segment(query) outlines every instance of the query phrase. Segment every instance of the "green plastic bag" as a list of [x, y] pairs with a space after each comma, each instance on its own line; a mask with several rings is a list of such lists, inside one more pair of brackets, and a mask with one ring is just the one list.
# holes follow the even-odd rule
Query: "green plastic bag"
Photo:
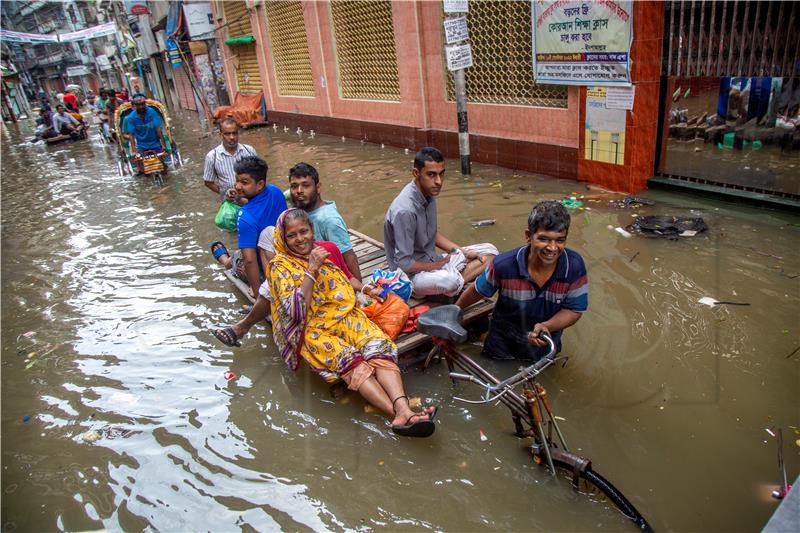
[[219, 228], [230, 231], [235, 231], [237, 228], [238, 213], [240, 209], [239, 205], [227, 200], [222, 203], [218, 212], [215, 218], [215, 223]]

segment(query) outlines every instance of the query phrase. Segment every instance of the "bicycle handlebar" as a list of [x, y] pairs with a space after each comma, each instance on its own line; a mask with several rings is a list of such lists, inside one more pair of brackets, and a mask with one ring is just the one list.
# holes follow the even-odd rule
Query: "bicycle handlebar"
[[495, 385], [491, 385], [471, 375], [451, 372], [449, 376], [453, 379], [468, 381], [476, 384], [485, 389], [484, 401], [474, 401], [456, 398], [469, 403], [488, 403], [497, 400], [507, 392], [521, 383], [535, 377], [548, 367], [553, 364], [556, 347], [552, 338], [547, 333], [540, 333], [540, 338], [544, 339], [548, 344], [550, 349], [547, 355], [524, 369]]

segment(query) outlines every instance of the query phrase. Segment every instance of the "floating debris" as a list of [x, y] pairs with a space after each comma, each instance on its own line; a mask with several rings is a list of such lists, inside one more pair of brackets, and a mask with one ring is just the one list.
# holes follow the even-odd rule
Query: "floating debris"
[[481, 220], [473, 222], [470, 224], [474, 227], [483, 227], [495, 225], [496, 221], [495, 219], [483, 219], [485, 220]]
[[228, 381], [235, 378], [236, 376], [236, 374], [232, 372], [228, 371], [223, 374], [223, 377]]
[[483, 442], [488, 441], [488, 437], [486, 436], [482, 430], [479, 430], [480, 436], [480, 440]]
[[85, 442], [89, 442], [89, 443], [97, 441], [100, 437], [100, 436], [96, 431], [90, 430], [81, 435], [81, 440]]

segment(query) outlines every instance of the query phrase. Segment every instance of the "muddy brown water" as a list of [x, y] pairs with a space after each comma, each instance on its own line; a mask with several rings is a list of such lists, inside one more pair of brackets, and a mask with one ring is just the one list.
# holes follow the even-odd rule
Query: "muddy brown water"
[[[47, 147], [26, 143], [29, 125], [2, 127], [2, 531], [87, 530], [362, 530], [633, 531], [632, 526], [602, 500], [574, 492], [566, 478], [554, 479], [528, 458], [504, 408], [456, 403], [454, 395], [478, 396], [468, 385], [452, 388], [443, 365], [404, 375], [409, 394], [442, 406], [436, 434], [426, 441], [396, 438], [380, 415], [365, 412], [363, 401], [352, 395], [335, 404], [322, 381], [303, 370], [293, 374], [285, 368], [265, 327], [257, 326], [239, 350], [224, 348], [208, 330], [236, 320], [242, 302], [212, 260], [207, 245], [219, 237], [231, 246], [235, 239], [213, 226], [218, 199], [201, 184], [201, 159], [218, 139], [202, 138], [194, 120], [177, 120], [185, 166], [158, 187], [144, 179], [116, 176], [114, 153], [94, 133], [88, 142]], [[621, 489], [657, 530], [759, 530], [777, 505], [768, 495], [778, 481], [776, 445], [765, 428], [784, 427], [788, 475], [794, 479], [800, 467], [792, 426], [800, 426], [799, 377], [799, 330], [800, 218], [789, 214], [664, 192], [648, 194], [658, 205], [634, 210], [608, 205], [621, 197], [574, 183], [475, 164], [473, 177], [461, 177], [453, 160], [438, 207], [441, 230], [459, 243], [493, 241], [502, 250], [521, 244], [527, 213], [535, 201], [578, 195], [590, 209], [574, 212], [568, 245], [583, 254], [590, 274], [590, 312], [564, 336], [568, 366], [550, 369], [544, 378], [571, 448], [592, 458], [595, 468]], [[408, 179], [412, 156], [399, 149], [318, 135], [314, 138], [289, 131], [251, 130], [241, 136], [269, 161], [271, 181], [284, 188], [288, 167], [303, 159], [321, 170], [324, 198], [335, 200], [349, 225], [379, 239], [386, 206]], [[635, 213], [703, 216], [710, 231], [678, 242], [623, 237], [608, 228], [627, 225]], [[750, 307], [706, 307], [697, 302], [703, 296], [751, 303]], [[501, 375], [515, 371], [516, 364], [486, 364]], [[470, 221], [495, 218], [495, 226], [472, 228]], [[476, 356], [480, 347], [468, 344], [464, 350]]]

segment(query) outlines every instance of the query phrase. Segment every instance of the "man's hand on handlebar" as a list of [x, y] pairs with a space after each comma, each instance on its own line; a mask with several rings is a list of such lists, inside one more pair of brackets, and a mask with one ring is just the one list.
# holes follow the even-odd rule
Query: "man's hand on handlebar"
[[543, 338], [539, 337], [541, 333], [545, 333], [549, 336], [551, 336], [549, 329], [542, 323], [536, 323], [532, 331], [528, 333], [528, 341], [532, 344], [538, 347], [544, 347], [549, 345]]

